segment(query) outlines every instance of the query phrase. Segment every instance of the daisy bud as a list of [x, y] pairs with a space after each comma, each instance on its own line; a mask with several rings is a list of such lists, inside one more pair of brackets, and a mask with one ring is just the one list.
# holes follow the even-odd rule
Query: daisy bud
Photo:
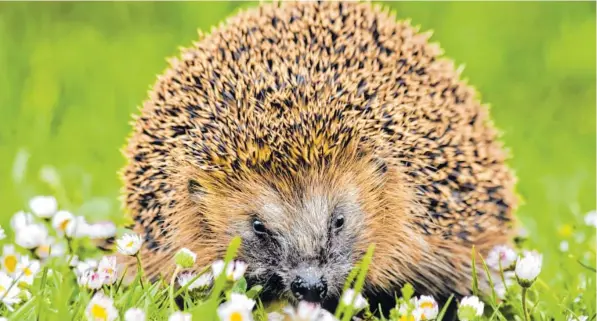
[[479, 317], [483, 315], [484, 303], [480, 301], [478, 297], [474, 296], [469, 296], [462, 299], [458, 308], [458, 317], [461, 321], [465, 321], [474, 320]]
[[58, 206], [56, 199], [52, 196], [37, 196], [32, 198], [29, 202], [29, 206], [33, 213], [42, 218], [50, 218], [56, 213]]
[[126, 234], [116, 241], [118, 251], [122, 254], [130, 256], [136, 256], [139, 251], [143, 242], [143, 240], [139, 235], [135, 234]]
[[196, 254], [186, 248], [181, 248], [175, 255], [175, 263], [182, 268], [190, 268], [195, 264], [196, 258]]
[[540, 273], [542, 265], [542, 255], [534, 251], [523, 253], [523, 257], [519, 257], [516, 263], [515, 272], [517, 280], [520, 285], [524, 287], [530, 287]]

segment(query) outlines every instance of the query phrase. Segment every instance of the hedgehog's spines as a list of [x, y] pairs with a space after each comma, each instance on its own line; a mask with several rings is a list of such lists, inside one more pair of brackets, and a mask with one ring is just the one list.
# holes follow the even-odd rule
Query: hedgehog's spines
[[[223, 212], [222, 207], [238, 208], [242, 202], [235, 198], [258, 197], [264, 186], [287, 193], [301, 181], [355, 180], [364, 194], [359, 199], [366, 215], [361, 239], [356, 242], [356, 252], [361, 253], [369, 241], [377, 244], [375, 262], [370, 274], [372, 287], [387, 290], [395, 283], [418, 282], [437, 293], [445, 293], [447, 287], [465, 294], [470, 283], [469, 247], [475, 243], [482, 252], [498, 242], [507, 241], [509, 224], [516, 201], [510, 190], [515, 178], [504, 164], [506, 156], [485, 107], [476, 100], [476, 90], [459, 79], [461, 70], [445, 57], [438, 43], [429, 43], [431, 31], [417, 33], [410, 21], [394, 23], [395, 12], [361, 3], [270, 3], [258, 9], [244, 10], [215, 27], [206, 36], [198, 29], [199, 41], [168, 60], [169, 66], [157, 80], [141, 110], [141, 117], [134, 117], [135, 129], [123, 153], [129, 160], [121, 174], [125, 183], [124, 201], [136, 222], [136, 230], [146, 237], [147, 271], [153, 275], [160, 271], [162, 261], [171, 257], [171, 249], [189, 246], [198, 253], [203, 266], [224, 252], [232, 222], [244, 221], [246, 213]], [[188, 193], [189, 179], [196, 179], [206, 192], [200, 196]], [[350, 171], [353, 175], [348, 178], [342, 175]], [[378, 185], [384, 183], [382, 194]]]

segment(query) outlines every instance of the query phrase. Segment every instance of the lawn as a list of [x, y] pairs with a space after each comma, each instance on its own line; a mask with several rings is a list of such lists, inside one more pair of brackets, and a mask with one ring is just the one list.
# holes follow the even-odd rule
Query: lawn
[[[117, 173], [125, 162], [119, 151], [131, 128], [129, 122], [157, 77], [167, 66], [166, 57], [177, 55], [179, 46], [189, 46], [197, 37], [197, 28], [206, 31], [241, 8], [255, 4], [234, 2], [85, 3], [63, 2], [50, 3], [2, 2], [0, 9], [0, 223], [9, 235], [3, 242], [10, 243], [14, 238], [9, 222], [15, 212], [28, 209], [28, 202], [34, 195], [55, 195], [60, 207], [93, 221], [111, 220], [122, 223], [122, 210], [118, 199], [120, 184]], [[434, 30], [433, 41], [439, 42], [447, 55], [466, 67], [463, 74], [479, 91], [484, 102], [490, 104], [492, 117], [512, 155], [510, 162], [518, 177], [517, 189], [523, 201], [517, 215], [528, 236], [523, 246], [543, 253], [543, 267], [539, 279], [531, 289], [534, 319], [541, 320], [564, 320], [572, 313], [595, 319], [595, 228], [584, 223], [585, 214], [595, 209], [596, 120], [596, 53], [595, 2], [401, 2], [384, 4], [396, 9], [399, 19], [409, 19], [424, 30]], [[31, 290], [33, 299], [19, 308], [22, 314], [14, 320], [33, 320], [35, 311], [44, 311], [48, 321], [82, 316], [91, 292], [78, 291], [73, 280], [68, 280], [68, 268], [56, 261], [56, 273], [51, 276], [41, 270]], [[164, 317], [171, 312], [167, 304], [160, 305], [161, 299], [168, 298], [166, 285], [156, 284], [150, 289], [138, 286], [128, 289], [109, 287], [122, 314], [134, 301]], [[520, 320], [519, 293], [514, 291], [514, 313]], [[68, 309], [68, 298], [76, 298], [79, 306]], [[43, 304], [48, 299], [56, 311]]]

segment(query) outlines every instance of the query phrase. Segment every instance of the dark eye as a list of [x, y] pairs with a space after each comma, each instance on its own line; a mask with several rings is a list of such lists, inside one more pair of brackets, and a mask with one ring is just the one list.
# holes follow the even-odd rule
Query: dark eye
[[261, 235], [267, 233], [267, 229], [266, 229], [264, 224], [260, 221], [256, 219], [254, 220], [253, 221], [253, 229], [256, 234]]
[[345, 220], [343, 215], [338, 215], [335, 219], [333, 223], [334, 224], [334, 228], [337, 230], [341, 229], [343, 227], [344, 223]]

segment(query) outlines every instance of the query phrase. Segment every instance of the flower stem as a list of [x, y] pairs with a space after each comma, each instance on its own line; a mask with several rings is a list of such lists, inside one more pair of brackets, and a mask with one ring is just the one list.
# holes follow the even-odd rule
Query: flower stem
[[174, 296], [174, 286], [177, 275], [178, 274], [180, 270], [180, 266], [176, 264], [176, 268], [174, 272], [171, 280], [170, 289], [170, 297], [171, 311], [173, 312], [176, 310], [175, 305], [176, 307]]
[[65, 238], [67, 242], [68, 249], [68, 253], [72, 255], [74, 254], [73, 248], [72, 245], [72, 241], [70, 237], [66, 236]]
[[139, 253], [138, 252], [135, 256], [137, 261], [138, 273], [140, 285], [141, 285], [142, 289], [146, 289], [144, 288], [143, 279], [143, 270], [141, 262]]
[[525, 321], [530, 321], [527, 308], [526, 303], [527, 300], [526, 299], [528, 289], [527, 287], [523, 287], [522, 290], [522, 305]]

